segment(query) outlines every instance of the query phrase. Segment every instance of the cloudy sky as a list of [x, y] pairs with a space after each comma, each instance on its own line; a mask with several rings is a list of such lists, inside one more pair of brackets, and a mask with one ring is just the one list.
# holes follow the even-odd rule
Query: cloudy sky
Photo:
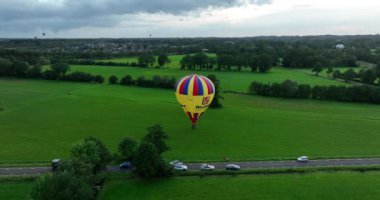
[[[0, 0], [0, 38], [38, 37], [59, 38], [140, 37], [149, 37], [149, 33], [154, 37], [235, 37], [269, 35], [294, 35], [347, 34], [375, 34], [380, 33], [380, 0], [241, 0]], [[46, 36], [41, 35], [46, 32]]]

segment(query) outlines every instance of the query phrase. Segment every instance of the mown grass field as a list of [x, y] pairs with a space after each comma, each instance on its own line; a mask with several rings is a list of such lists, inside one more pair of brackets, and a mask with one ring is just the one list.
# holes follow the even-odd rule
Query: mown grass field
[[192, 73], [205, 75], [214, 74], [221, 82], [221, 86], [223, 90], [247, 92], [250, 83], [254, 81], [266, 82], [281, 82], [287, 79], [293, 80], [299, 83], [306, 83], [312, 85], [344, 85], [344, 83], [322, 77], [318, 77], [305, 73], [301, 71], [282, 68], [273, 68], [270, 72], [266, 73], [237, 72], [228, 72], [206, 71], [194, 71], [175, 69], [164, 69], [146, 68], [124, 67], [96, 66], [82, 65], [71, 65], [71, 71], [81, 71], [90, 73], [103, 75], [107, 80], [110, 75], [115, 75], [120, 78], [126, 75], [131, 75], [136, 80], [139, 76], [143, 76], [147, 78], [150, 78], [155, 75], [166, 76], [175, 76], [177, 79], [181, 77]]
[[0, 199], [5, 200], [27, 200], [31, 199], [30, 197], [30, 193], [32, 189], [33, 183], [32, 181], [0, 181]]
[[172, 90], [153, 89], [103, 84], [69, 83], [68, 82], [12, 79], [0, 79], [0, 102], [4, 110], [0, 112], [0, 158], [2, 163], [29, 162], [36, 161], [47, 162], [53, 158], [66, 158], [74, 142], [88, 136], [94, 136], [104, 141], [111, 151], [116, 152], [118, 142], [124, 137], [128, 136], [138, 139], [144, 135], [147, 127], [157, 123], [161, 123], [170, 136], [168, 143], [171, 150], [164, 155], [166, 159], [181, 159], [187, 161], [218, 161], [228, 156], [231, 160], [252, 160], [293, 159], [300, 155], [309, 155], [311, 159], [323, 157], [347, 157], [380, 156], [380, 133], [380, 106], [376, 105], [344, 103], [323, 101], [278, 99], [244, 95], [224, 94], [224, 109], [210, 110], [200, 119], [196, 130], [191, 130], [189, 121], [176, 101]]
[[269, 175], [223, 176], [209, 177], [188, 177], [146, 181], [140, 180], [111, 179], [102, 190], [99, 199], [105, 199], [109, 200], [116, 199], [167, 200], [174, 199], [188, 200], [195, 199], [217, 199], [224, 200], [234, 199], [239, 200], [258, 199], [263, 200], [304, 199], [330, 199], [328, 200], [355, 199], [378, 199], [380, 194], [380, 181], [380, 172], [368, 172], [364, 173], [352, 172], [339, 172], [335, 173], [313, 173], [309, 174]]

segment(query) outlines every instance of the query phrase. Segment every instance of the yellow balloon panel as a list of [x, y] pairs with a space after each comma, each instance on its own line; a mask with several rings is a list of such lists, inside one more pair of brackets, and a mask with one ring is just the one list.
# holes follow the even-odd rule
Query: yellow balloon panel
[[215, 88], [212, 82], [207, 77], [196, 75], [188, 75], [190, 76], [183, 77], [178, 83], [176, 87], [176, 96], [177, 100], [183, 109], [186, 114], [190, 119], [194, 125], [201, 115], [206, 111], [208, 107], [211, 103], [214, 97]]

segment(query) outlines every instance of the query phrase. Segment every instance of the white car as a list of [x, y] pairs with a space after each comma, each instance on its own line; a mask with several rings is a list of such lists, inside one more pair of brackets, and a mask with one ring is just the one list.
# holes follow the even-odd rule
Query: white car
[[201, 170], [214, 170], [215, 168], [215, 166], [213, 165], [206, 164], [202, 164], [200, 167]]
[[175, 160], [168, 163], [172, 166], [180, 165], [183, 165], [183, 162], [178, 160]]
[[174, 166], [174, 169], [178, 171], [183, 171], [187, 170], [187, 166], [182, 164], [178, 164]]
[[309, 160], [307, 156], [302, 156], [297, 158], [297, 162], [307, 162]]
[[226, 170], [240, 170], [240, 166], [236, 164], [227, 164], [225, 167]]

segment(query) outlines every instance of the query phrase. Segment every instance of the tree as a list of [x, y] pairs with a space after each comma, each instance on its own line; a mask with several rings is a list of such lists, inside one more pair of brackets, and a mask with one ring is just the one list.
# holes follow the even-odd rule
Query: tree
[[272, 57], [269, 54], [263, 53], [258, 56], [256, 56], [256, 65], [260, 73], [261, 72], [267, 72], [271, 69], [273, 61]]
[[331, 77], [333, 72], [334, 72], [333, 68], [331, 67], [329, 67], [326, 73], [327, 73], [329, 77]]
[[280, 84], [282, 91], [281, 97], [291, 98], [296, 96], [297, 91], [298, 87], [298, 86], [297, 82], [289, 80], [286, 80]]
[[300, 84], [299, 86], [298, 84], [297, 95], [295, 95], [299, 98], [305, 98], [305, 99], [309, 98], [311, 93], [311, 89], [310, 85], [304, 84]]
[[94, 174], [95, 174], [101, 170], [105, 169], [108, 162], [110, 162], [112, 158], [111, 155], [106, 147], [101, 141], [97, 139], [92, 137], [88, 137], [74, 145], [74, 146], [71, 151], [71, 155], [74, 161], [79, 160], [92, 165], [92, 170]]
[[157, 150], [154, 144], [143, 140], [140, 144], [136, 151], [136, 155], [132, 163], [133, 163], [134, 167], [133, 169], [133, 173], [140, 177], [145, 178], [161, 176], [165, 176], [169, 174], [170, 172], [166, 164]]
[[60, 62], [56, 63], [55, 63], [51, 65], [51, 70], [59, 77], [65, 76], [68, 71], [70, 71], [70, 67], [69, 64]]
[[49, 200], [53, 199], [58, 200], [66, 200], [70, 199], [74, 200], [79, 199], [87, 200], [94, 199], [95, 197], [94, 191], [91, 186], [85, 178], [81, 177], [74, 176], [74, 175], [68, 172], [62, 172], [52, 175], [45, 175], [38, 178], [34, 184], [31, 193], [31, 197], [36, 200]]
[[20, 61], [16, 60], [18, 61], [14, 61], [12, 66], [14, 75], [18, 77], [25, 77], [26, 74], [29, 67], [29, 64], [26, 62]]
[[123, 158], [123, 159], [131, 161], [134, 157], [137, 145], [137, 143], [134, 139], [127, 137], [126, 137], [119, 143], [118, 148], [119, 152]]
[[161, 67], [165, 65], [166, 64], [170, 63], [171, 61], [167, 55], [165, 54], [161, 54], [160, 56], [159, 54], [157, 61], [159, 66]]
[[155, 74], [152, 78], [153, 86], [156, 87], [160, 87], [161, 83], [161, 79], [162, 80], [160, 76], [156, 75]]
[[379, 62], [376, 67], [375, 70], [375, 72], [378, 78], [380, 79], [380, 62]]
[[158, 154], [161, 154], [166, 151], [170, 149], [169, 148], [166, 143], [165, 140], [166, 139], [170, 138], [169, 137], [165, 131], [163, 129], [161, 125], [158, 124], [147, 128], [148, 134], [143, 137], [142, 141], [145, 142], [149, 142], [153, 144], [156, 147]]
[[340, 78], [342, 75], [340, 71], [341, 70], [335, 70], [332, 75], [333, 79]]
[[125, 76], [121, 79], [120, 84], [125, 85], [132, 85], [133, 80], [132, 82], [132, 76], [128, 75], [127, 75]]
[[344, 82], [348, 82], [353, 79], [357, 76], [357, 73], [351, 68], [349, 69], [343, 73], [343, 79], [346, 81]]
[[26, 75], [28, 77], [34, 78], [38, 78], [41, 77], [42, 66], [39, 64], [37, 64], [31, 67], [27, 70]]
[[322, 65], [320, 62], [316, 62], [318, 63], [315, 63], [314, 68], [313, 66], [312, 72], [314, 72], [317, 77], [322, 70], [323, 70]]
[[95, 75], [93, 79], [95, 83], [103, 83], [104, 81], [104, 77], [101, 75]]
[[145, 55], [140, 55], [138, 58], [138, 62], [140, 66], [144, 67], [148, 66], [152, 66], [155, 62], [156, 61], [154, 56], [149, 54], [143, 54]]
[[0, 76], [8, 76], [13, 74], [11, 74], [12, 68], [11, 68], [13, 64], [9, 59], [0, 58]]
[[117, 76], [113, 75], [111, 76], [110, 76], [108, 81], [109, 81], [110, 84], [117, 84], [118, 83], [118, 79]]
[[220, 96], [219, 81], [215, 75], [210, 74], [210, 75], [206, 76], [213, 82], [215, 88], [214, 95], [214, 97], [210, 105], [210, 108], [221, 108], [222, 106], [222, 105], [219, 100], [220, 99], [224, 98]]
[[377, 77], [374, 71], [372, 70], [365, 70], [360, 73], [360, 78], [362, 82], [369, 84], [373, 84], [374, 82], [377, 78]]

